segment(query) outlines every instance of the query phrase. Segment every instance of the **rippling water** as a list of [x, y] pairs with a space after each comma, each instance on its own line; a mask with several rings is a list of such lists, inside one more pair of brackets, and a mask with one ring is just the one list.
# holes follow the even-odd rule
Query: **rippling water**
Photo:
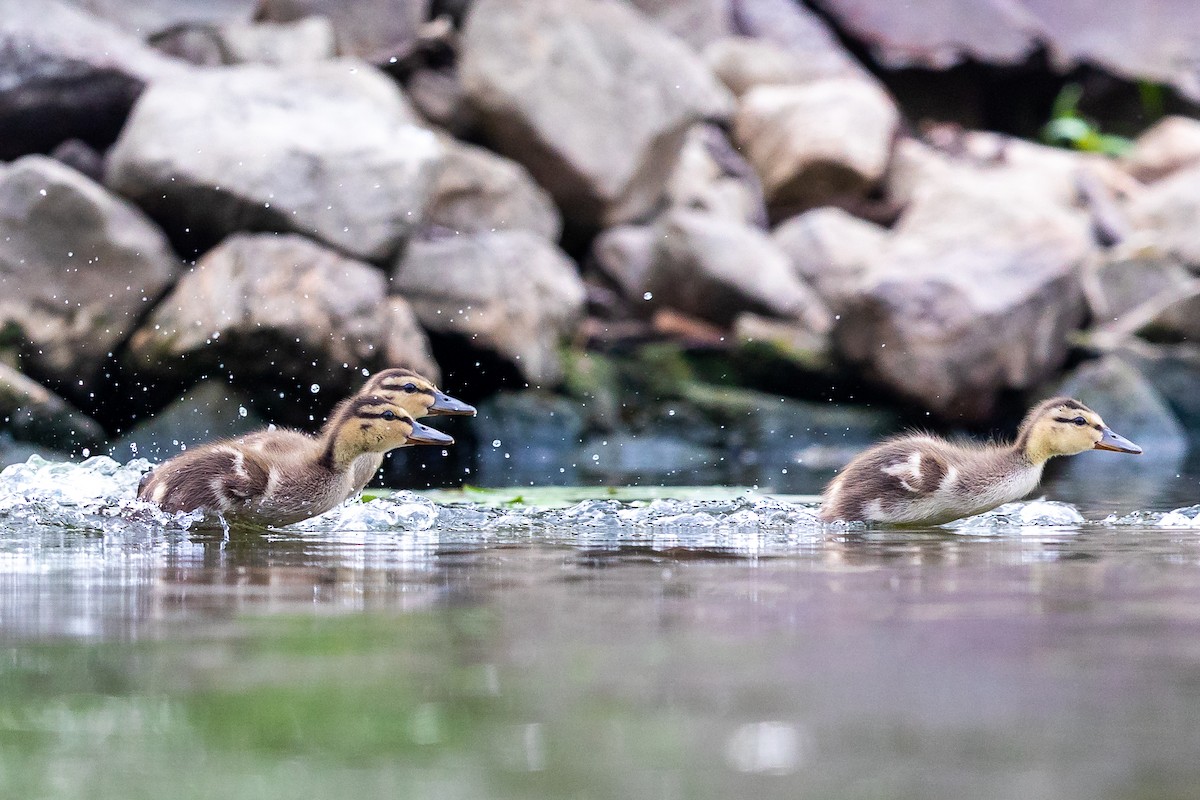
[[78, 465], [30, 461], [0, 474], [0, 796], [117, 798], [540, 797], [1120, 798], [1200, 797], [1200, 505], [1194, 476], [1184, 474], [1136, 509], [1088, 499], [1087, 485], [1051, 484], [1049, 499], [1019, 503], [943, 528], [900, 532], [817, 524], [811, 498], [722, 489], [530, 494], [409, 494], [348, 505], [296, 527], [258, 533], [202, 528], [193, 517], [168, 515], [133, 498], [146, 462], [121, 465], [100, 457]]

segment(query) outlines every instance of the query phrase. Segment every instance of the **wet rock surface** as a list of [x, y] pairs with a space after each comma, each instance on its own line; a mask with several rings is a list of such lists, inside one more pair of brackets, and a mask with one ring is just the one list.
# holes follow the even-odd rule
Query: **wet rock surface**
[[133, 458], [146, 458], [156, 462], [166, 460], [193, 446], [249, 432], [266, 426], [267, 422], [256, 412], [253, 399], [247, 394], [239, 391], [218, 380], [205, 380], [190, 389], [165, 408], [111, 442], [108, 447], [108, 455], [123, 463]]
[[[398, 298], [388, 298], [385, 274], [371, 266], [345, 257], [298, 235], [236, 234], [205, 255], [177, 284], [130, 339], [125, 361], [136, 373], [186, 385], [207, 376], [220, 376], [273, 408], [295, 392], [303, 398], [322, 393], [333, 403], [361, 382], [363, 372], [399, 363], [426, 370], [432, 363], [422, 331], [412, 329], [410, 319], [392, 309]], [[392, 330], [399, 319], [399, 331]]]
[[416, 126], [415, 116], [397, 86], [363, 62], [337, 61], [278, 68], [249, 65], [208, 70], [187, 79], [155, 83], [140, 99], [110, 156], [107, 185], [133, 199], [177, 232], [190, 231], [189, 238], [214, 240], [243, 229], [291, 230], [311, 235], [356, 257], [381, 261], [391, 257], [416, 227], [433, 186], [442, 153], [433, 134]]
[[14, 439], [63, 452], [78, 453], [85, 448], [94, 447], [105, 440], [105, 432], [99, 424], [75, 408], [65, 400], [11, 367], [0, 362], [0, 427]]
[[0, 170], [0, 327], [19, 351], [23, 365], [32, 373], [83, 394], [96, 388], [103, 364], [130, 334], [183, 267], [162, 234], [138, 209], [69, 167], [43, 156], [27, 156]]

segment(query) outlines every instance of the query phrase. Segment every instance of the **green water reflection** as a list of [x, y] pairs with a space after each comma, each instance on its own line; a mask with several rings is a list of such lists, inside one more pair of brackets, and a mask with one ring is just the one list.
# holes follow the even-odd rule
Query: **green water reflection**
[[152, 530], [106, 535], [24, 523], [5, 527], [0, 556], [0, 798], [716, 798], [1190, 798], [1200, 790], [1200, 531], [1145, 528], [1053, 528], [968, 537], [939, 531], [864, 534], [782, 529], [746, 534], [727, 547], [701, 546], [695, 530], [658, 531], [643, 541], [586, 539], [570, 528], [477, 541], [461, 532], [277, 533], [233, 537]]

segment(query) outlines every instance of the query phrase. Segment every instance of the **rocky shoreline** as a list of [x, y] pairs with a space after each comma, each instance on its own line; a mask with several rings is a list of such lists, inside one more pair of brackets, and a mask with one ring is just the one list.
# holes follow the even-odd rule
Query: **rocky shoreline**
[[[1163, 464], [1179, 464], [1200, 430], [1200, 269], [1200, 120], [1176, 115], [1156, 121], [1119, 157], [1057, 149], [1010, 136], [917, 118], [879, 75], [878, 62], [944, 68], [967, 58], [1007, 65], [1030, 48], [1010, 24], [990, 40], [888, 23], [888, 4], [775, 0], [359, 0], [231, 0], [202, 4], [161, 0], [134, 12], [111, 0], [0, 1], [0, 456], [15, 461], [33, 447], [62, 454], [164, 457], [190, 443], [272, 421], [310, 428], [368, 372], [389, 365], [411, 365], [482, 408], [480, 419], [456, 426], [462, 453], [400, 457], [388, 480], [443, 484], [505, 473], [541, 482], [736, 478], [739, 470], [703, 471], [749, 458], [831, 469], [863, 443], [903, 424], [1001, 430], [1028, 400], [1063, 387], [1080, 395]], [[1200, 90], [1135, 46], [1100, 57], [1062, 24], [1064, 12], [1028, 3], [1061, 67], [1095, 61], [1118, 76], [1163, 82], [1194, 103]], [[864, 65], [838, 37], [857, 36], [878, 63]], [[1172, 12], [1181, 26], [1198, 13], [1183, 6]], [[1088, 24], [1116, 26], [1104, 8]]]

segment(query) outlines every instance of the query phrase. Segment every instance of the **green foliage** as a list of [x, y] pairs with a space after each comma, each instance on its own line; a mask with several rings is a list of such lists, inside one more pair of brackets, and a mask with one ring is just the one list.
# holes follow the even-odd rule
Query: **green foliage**
[[[1064, 86], [1054, 102], [1050, 121], [1042, 128], [1041, 139], [1048, 144], [1088, 152], [1093, 152], [1113, 156], [1124, 155], [1132, 146], [1132, 141], [1127, 137], [1103, 133], [1096, 122], [1084, 116], [1078, 108], [1083, 92], [1082, 87], [1076, 83], [1069, 83]], [[1155, 96], [1153, 92], [1143, 91], [1142, 95], [1144, 106], [1152, 102]], [[1161, 94], [1157, 99], [1161, 105]]]

